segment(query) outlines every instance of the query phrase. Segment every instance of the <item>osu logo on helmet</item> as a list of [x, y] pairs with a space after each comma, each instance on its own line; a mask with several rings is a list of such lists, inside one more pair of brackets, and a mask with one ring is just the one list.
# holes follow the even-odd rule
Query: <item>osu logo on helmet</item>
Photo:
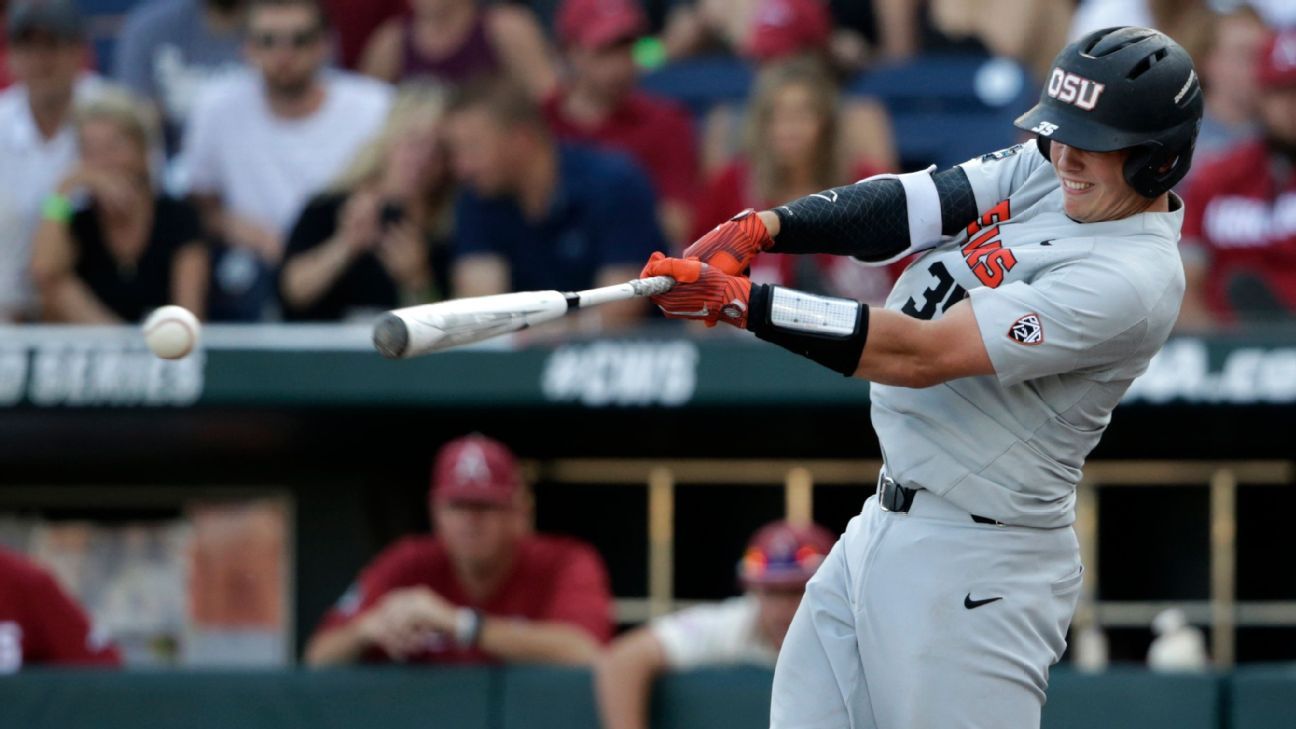
[[1098, 100], [1104, 89], [1105, 85], [1055, 67], [1052, 72], [1047, 88], [1047, 95], [1063, 102], [1072, 104], [1083, 110], [1090, 111], [1096, 106]]

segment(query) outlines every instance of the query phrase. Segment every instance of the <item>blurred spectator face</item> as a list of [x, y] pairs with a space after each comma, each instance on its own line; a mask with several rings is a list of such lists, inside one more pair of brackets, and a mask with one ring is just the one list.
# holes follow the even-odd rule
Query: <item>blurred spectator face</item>
[[773, 96], [767, 123], [766, 138], [776, 159], [783, 166], [797, 165], [812, 157], [823, 133], [825, 124], [817, 110], [813, 91], [803, 84], [788, 84], [777, 90]]
[[33, 99], [38, 100], [53, 95], [65, 95], [69, 93], [82, 68], [84, 55], [84, 46], [80, 41], [38, 30], [26, 33], [14, 39], [9, 48], [9, 61], [14, 78], [21, 83], [25, 83]]
[[1261, 94], [1260, 111], [1261, 118], [1270, 139], [1287, 146], [1296, 147], [1296, 86], [1267, 90]]
[[389, 178], [396, 188], [413, 192], [430, 190], [442, 181], [447, 171], [446, 159], [441, 146], [442, 131], [441, 126], [435, 119], [420, 119], [412, 122], [399, 132], [388, 149], [386, 162]]
[[1262, 123], [1270, 140], [1285, 147], [1296, 149], [1296, 30], [1279, 32], [1267, 38], [1258, 55], [1257, 74], [1261, 88], [1259, 108]]
[[456, 564], [470, 571], [485, 571], [510, 559], [517, 544], [525, 532], [526, 512], [520, 497], [512, 505], [503, 505], [458, 501], [439, 503], [434, 506], [433, 518], [438, 535]]
[[321, 17], [307, 5], [286, 5], [282, 6], [261, 6], [254, 9], [248, 19], [247, 52], [250, 62], [260, 70], [271, 94], [289, 97], [301, 96], [311, 88], [316, 75], [326, 62], [328, 49]]
[[512, 171], [519, 160], [525, 157], [520, 139], [524, 133], [521, 129], [507, 127], [484, 109], [467, 108], [451, 115], [448, 122], [447, 135], [455, 176], [481, 195], [488, 198], [511, 192], [513, 178]]
[[1265, 39], [1265, 27], [1256, 17], [1248, 14], [1235, 14], [1220, 18], [1216, 26], [1213, 48], [1203, 64], [1203, 71], [1209, 85], [1209, 94], [1226, 96], [1232, 103], [1246, 109], [1253, 109], [1256, 102], [1257, 91], [1256, 76], [1256, 58]]
[[576, 83], [583, 85], [594, 94], [604, 99], [617, 99], [632, 91], [637, 81], [637, 70], [633, 55], [633, 39], [625, 40], [598, 48], [572, 47], [567, 55]]
[[119, 176], [139, 179], [148, 177], [147, 151], [140, 142], [118, 124], [107, 119], [91, 119], [81, 124], [79, 131], [79, 152], [82, 161], [87, 167], [112, 173]]
[[777, 648], [781, 647], [804, 592], [804, 586], [794, 586], [784, 587], [768, 586], [754, 588], [752, 592], [758, 601], [758, 620], [762, 630]]

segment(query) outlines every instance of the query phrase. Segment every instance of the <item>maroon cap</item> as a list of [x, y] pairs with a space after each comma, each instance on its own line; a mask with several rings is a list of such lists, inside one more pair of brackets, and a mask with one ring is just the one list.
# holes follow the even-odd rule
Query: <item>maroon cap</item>
[[786, 521], [777, 521], [766, 525], [754, 534], [739, 565], [739, 577], [746, 586], [801, 586], [811, 578], [836, 541], [832, 534], [816, 524], [794, 525]]
[[826, 47], [831, 35], [832, 25], [827, 5], [820, 0], [763, 0], [757, 10], [746, 46], [746, 53], [757, 60], [770, 60]]
[[443, 446], [436, 457], [429, 499], [439, 503], [472, 503], [505, 506], [511, 504], [521, 485], [521, 477], [515, 458], [506, 446], [495, 440], [479, 434], [472, 434], [452, 441]]
[[1296, 30], [1288, 30], [1272, 34], [1263, 46], [1257, 67], [1258, 79], [1261, 86], [1265, 88], [1272, 88], [1296, 86]]
[[643, 11], [635, 0], [564, 0], [558, 12], [556, 24], [559, 38], [564, 45], [572, 45], [590, 49], [602, 48], [623, 41], [636, 39], [647, 31], [648, 21]]

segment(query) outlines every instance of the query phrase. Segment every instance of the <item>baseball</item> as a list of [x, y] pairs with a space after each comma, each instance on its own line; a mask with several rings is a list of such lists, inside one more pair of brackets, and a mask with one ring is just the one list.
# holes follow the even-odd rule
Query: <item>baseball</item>
[[157, 309], [148, 316], [142, 327], [145, 340], [150, 350], [159, 357], [165, 359], [179, 359], [188, 355], [196, 346], [199, 340], [200, 326], [198, 319], [187, 309], [174, 305], [167, 305]]

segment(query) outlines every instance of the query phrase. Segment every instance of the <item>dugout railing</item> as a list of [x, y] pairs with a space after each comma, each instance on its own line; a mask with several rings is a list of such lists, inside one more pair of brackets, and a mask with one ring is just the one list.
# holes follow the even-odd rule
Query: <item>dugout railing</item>
[[[1296, 626], [1296, 601], [1238, 601], [1236, 591], [1237, 555], [1237, 493], [1240, 488], [1292, 485], [1296, 471], [1292, 462], [1276, 460], [1214, 461], [1164, 460], [1090, 461], [1077, 494], [1076, 529], [1087, 573], [1072, 629], [1096, 625], [1100, 627], [1146, 627], [1162, 609], [1180, 607], [1192, 623], [1210, 626], [1211, 656], [1217, 667], [1233, 666], [1237, 627]], [[533, 476], [551, 484], [639, 485], [646, 488], [648, 551], [646, 598], [618, 598], [616, 605], [618, 622], [636, 623], [688, 603], [676, 599], [674, 592], [676, 490], [691, 485], [765, 486], [783, 489], [785, 517], [797, 523], [811, 520], [817, 487], [864, 486], [875, 483], [882, 462], [878, 460], [640, 459], [564, 459], [528, 463]], [[1195, 485], [1209, 490], [1209, 599], [1202, 601], [1098, 600], [1102, 571], [1099, 555], [1099, 501], [1104, 490], [1125, 487], [1155, 487]]]

